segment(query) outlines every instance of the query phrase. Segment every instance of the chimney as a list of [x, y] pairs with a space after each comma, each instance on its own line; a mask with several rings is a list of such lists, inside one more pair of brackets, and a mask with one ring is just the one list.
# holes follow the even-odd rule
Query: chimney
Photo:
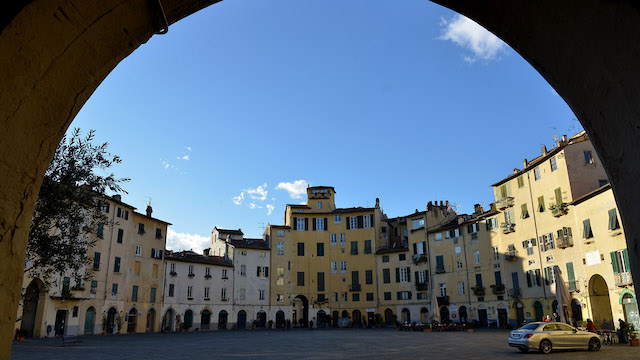
[[526, 169], [528, 165], [528, 161], [527, 159], [523, 159], [523, 168], [524, 168]]
[[380, 207], [379, 204], [379, 198], [376, 198], [375, 204], [375, 208], [379, 208]]
[[120, 194], [116, 194], [112, 196], [113, 199], [119, 202], [123, 201], [121, 200], [121, 196]]
[[543, 145], [542, 150], [543, 154], [544, 155], [542, 156], [547, 155], [548, 151], [547, 150], [546, 145]]
[[415, 213], [418, 213], [419, 212], [418, 209], [415, 209]]
[[146, 209], [146, 213], [147, 217], [152, 217], [152, 211], [153, 211], [151, 206], [149, 204]]
[[513, 173], [517, 173], [521, 170], [520, 169], [514, 168], [513, 171]]
[[474, 204], [474, 214], [482, 214], [484, 211], [483, 207], [479, 204]]
[[567, 143], [567, 135], [562, 135], [562, 141], [563, 143]]
[[440, 201], [440, 205], [442, 208], [443, 204], [443, 201]]
[[444, 206], [448, 207], [449, 205], [449, 201], [447, 201], [449, 200], [445, 201], [445, 205]]

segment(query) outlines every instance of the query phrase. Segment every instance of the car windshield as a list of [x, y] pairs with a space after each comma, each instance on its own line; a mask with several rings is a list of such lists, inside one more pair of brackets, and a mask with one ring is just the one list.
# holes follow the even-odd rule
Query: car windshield
[[525, 325], [518, 329], [521, 330], [533, 330], [537, 329], [540, 325], [541, 324], [530, 323]]

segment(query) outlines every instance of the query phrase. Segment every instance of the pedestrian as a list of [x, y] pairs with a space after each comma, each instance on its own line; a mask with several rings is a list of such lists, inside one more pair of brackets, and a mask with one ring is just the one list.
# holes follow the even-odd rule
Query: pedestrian
[[557, 312], [554, 312], [553, 315], [553, 321], [560, 322], [560, 320], [561, 322], [560, 317]]
[[552, 321], [550, 315], [546, 315], [546, 318], [543, 319], [544, 322], [550, 322]]
[[595, 326], [592, 321], [591, 319], [587, 319], [587, 324], [586, 328], [588, 332], [596, 333], [595, 332]]
[[312, 329], [313, 329], [313, 321], [309, 321], [309, 328]]
[[620, 343], [626, 344], [627, 342], [627, 340], [623, 333], [624, 329], [627, 327], [627, 323], [623, 320], [620, 317], [619, 320], [619, 324], [618, 335]]

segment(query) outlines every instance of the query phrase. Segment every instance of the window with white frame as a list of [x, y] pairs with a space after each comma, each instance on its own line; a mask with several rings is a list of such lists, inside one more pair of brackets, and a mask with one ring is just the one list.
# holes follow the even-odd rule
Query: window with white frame
[[284, 255], [284, 242], [278, 242], [277, 245], [277, 255]]
[[175, 263], [171, 263], [170, 266], [170, 272], [175, 273]]
[[539, 167], [536, 167], [534, 170], [534, 178], [536, 181], [540, 179], [541, 177], [541, 173]]
[[259, 292], [259, 300], [265, 300], [265, 290], [260, 289]]
[[454, 230], [454, 237], [460, 237], [462, 234], [462, 228], [459, 228]]
[[142, 246], [138, 245], [136, 245], [136, 249], [135, 254], [137, 256], [141, 256], [142, 254]]
[[527, 255], [532, 255], [534, 254], [535, 240], [535, 239], [531, 238], [533, 239], [524, 240], [523, 242], [523, 246], [527, 251]]
[[547, 233], [549, 234], [540, 235], [539, 238], [540, 251], [544, 252], [545, 251], [555, 249], [555, 243], [553, 237], [553, 233]]
[[417, 272], [418, 278], [419, 279], [417, 279], [419, 283], [425, 283], [427, 282], [426, 271], [427, 270], [422, 270]]
[[337, 234], [331, 234], [330, 237], [330, 245], [335, 246], [337, 245]]
[[279, 302], [284, 302], [284, 295], [282, 294], [277, 294], [276, 297], [276, 301]]
[[455, 246], [455, 248], [454, 249], [456, 254], [460, 254], [461, 252], [461, 246]]
[[406, 291], [402, 291], [401, 294], [401, 300], [406, 300], [410, 299], [410, 292]]
[[284, 237], [285, 235], [285, 234], [284, 230], [278, 230], [277, 232], [277, 236], [280, 237]]
[[403, 267], [399, 269], [400, 278], [400, 282], [408, 282], [407, 269], [406, 267]]
[[457, 269], [463, 269], [463, 261], [459, 260], [457, 262]]
[[547, 263], [548, 262], [553, 262], [554, 258], [554, 256], [552, 255], [548, 256], [546, 258]]
[[341, 295], [341, 301], [343, 302], [347, 302], [348, 300], [348, 293], [346, 292], [342, 292]]
[[486, 221], [487, 227], [489, 230], [493, 230], [498, 228], [498, 218], [496, 217], [492, 217], [494, 218], [491, 218]]
[[206, 267], [205, 270], [205, 276], [209, 276], [207, 277], [211, 276], [211, 269], [210, 267]]
[[279, 286], [283, 286], [284, 284], [284, 278], [281, 277], [277, 279], [276, 284]]
[[341, 214], [338, 214], [334, 215], [334, 223], [337, 224], [341, 224], [342, 220], [342, 216]]
[[461, 295], [461, 296], [465, 295], [465, 287], [464, 282], [458, 282], [458, 287], [459, 295]]
[[446, 283], [440, 283], [439, 286], [439, 292], [442, 297], [446, 296]]
[[333, 274], [337, 274], [338, 272], [338, 262], [336, 261], [331, 261], [331, 273]]
[[194, 275], [194, 267], [193, 265], [189, 265], [188, 268], [188, 275]]
[[425, 253], [425, 249], [424, 247], [425, 243], [423, 242], [420, 242], [416, 243], [416, 253], [417, 255], [421, 255]]
[[239, 290], [239, 295], [238, 293], [239, 299], [240, 300], [245, 300], [246, 298], [246, 289], [242, 288], [240, 289]]
[[316, 218], [316, 230], [319, 231], [324, 231], [325, 228], [324, 223], [324, 218]]
[[320, 209], [324, 208], [323, 207], [323, 203], [322, 202], [318, 202], [317, 204], [317, 208]]
[[495, 261], [499, 261], [499, 253], [498, 246], [494, 246], [493, 248], [492, 246], [493, 256], [493, 260]]
[[555, 282], [555, 276], [553, 267], [546, 267], [545, 270], [545, 274], [547, 278], [547, 282], [550, 284], [554, 284]]
[[204, 290], [204, 299], [206, 300], [210, 299], [210, 289], [209, 287], [205, 287]]
[[225, 299], [227, 299], [226, 292], [226, 288], [221, 288], [221, 299], [227, 300]]
[[441, 241], [442, 239], [442, 233], [435, 233], [435, 241]]
[[192, 286], [187, 286], [187, 297], [188, 299], [192, 299]]
[[[246, 265], [241, 265], [240, 270], [240, 275], [245, 276], [246, 276]], [[224, 278], [224, 275], [223, 276]]]
[[346, 245], [346, 233], [341, 233], [340, 236], [340, 245], [342, 245], [342, 246]]
[[339, 300], [338, 292], [333, 292], [332, 294], [332, 298], [334, 302], [338, 302]]
[[480, 252], [479, 250], [475, 250], [474, 253], [474, 261], [476, 265], [479, 265], [480, 263]]
[[283, 267], [280, 267], [276, 268], [276, 276], [284, 276], [284, 269]]
[[355, 216], [351, 216], [353, 217], [348, 217], [349, 221], [350, 229], [357, 229], [358, 227], [357, 221], [357, 217]]
[[[227, 269], [222, 269], [222, 279], [226, 279], [228, 278], [227, 275]], [[246, 270], [245, 271], [246, 273]]]
[[268, 273], [268, 267], [264, 266], [257, 266], [257, 271], [258, 277], [265, 278], [263, 277], [267, 277]]
[[304, 231], [305, 229], [305, 223], [304, 218], [297, 218], [297, 227], [296, 227], [298, 231]]
[[372, 223], [371, 223], [373, 215], [364, 215], [363, 220], [363, 227], [366, 228], [370, 228], [372, 227]]
[[413, 219], [412, 222], [412, 229], [414, 229], [414, 230], [419, 228], [424, 227], [424, 218], [420, 218], [418, 219]]
[[347, 271], [347, 261], [340, 261], [340, 269], [341, 273], [345, 274]]

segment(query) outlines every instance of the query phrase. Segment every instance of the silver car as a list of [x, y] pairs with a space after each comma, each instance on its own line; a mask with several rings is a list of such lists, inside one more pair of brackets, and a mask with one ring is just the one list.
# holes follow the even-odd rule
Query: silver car
[[601, 345], [601, 341], [598, 335], [594, 333], [579, 330], [564, 323], [556, 322], [534, 322], [525, 325], [518, 329], [511, 331], [508, 340], [509, 346], [516, 347], [521, 351], [525, 353], [532, 349], [536, 349], [543, 353], [547, 354], [556, 349], [587, 349], [591, 351], [596, 351], [600, 349]]

